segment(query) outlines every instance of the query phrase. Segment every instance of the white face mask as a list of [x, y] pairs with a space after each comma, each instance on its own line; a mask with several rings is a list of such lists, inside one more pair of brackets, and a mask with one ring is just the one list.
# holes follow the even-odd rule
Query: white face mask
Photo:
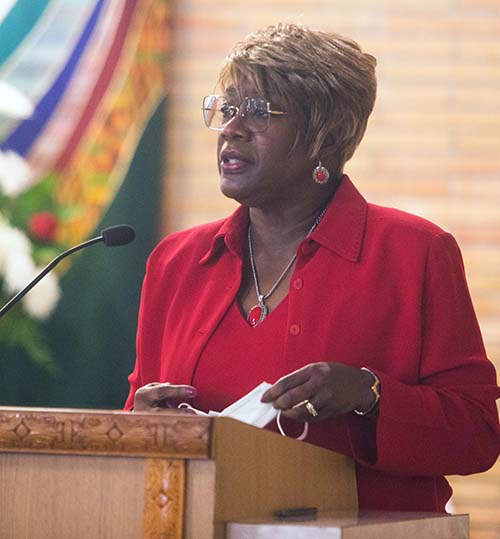
[[[272, 385], [266, 382], [263, 382], [238, 400], [220, 412], [210, 411], [207, 413], [196, 409], [187, 403], [183, 403], [179, 404], [178, 408], [187, 408], [199, 415], [207, 416], [230, 417], [257, 427], [262, 428], [278, 416], [277, 420], [280, 432], [284, 437], [286, 435], [281, 426], [279, 419], [278, 410], [274, 409], [271, 403], [262, 403], [260, 399], [262, 396]], [[303, 440], [307, 436], [308, 428], [308, 424], [305, 423], [303, 433], [296, 439]]]
[[206, 413], [193, 408], [187, 403], [181, 403], [179, 407], [186, 407], [193, 411], [198, 415], [226, 417], [230, 417], [257, 427], [262, 428], [275, 418], [278, 412], [270, 403], [262, 403], [260, 400], [265, 391], [271, 387], [271, 383], [263, 382], [238, 400], [220, 412], [210, 411]]
[[263, 382], [244, 396], [220, 412], [219, 416], [230, 417], [257, 427], [264, 427], [277, 416], [278, 411], [274, 409], [271, 403], [264, 403], [260, 400], [263, 394], [272, 386], [268, 382]]

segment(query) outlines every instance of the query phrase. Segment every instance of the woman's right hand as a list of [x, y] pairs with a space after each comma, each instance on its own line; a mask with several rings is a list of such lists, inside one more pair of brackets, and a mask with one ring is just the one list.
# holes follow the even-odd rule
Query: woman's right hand
[[134, 398], [134, 406], [133, 411], [147, 411], [154, 412], [176, 407], [177, 403], [183, 400], [196, 397], [197, 391], [195, 387], [187, 385], [174, 385], [167, 382], [161, 383], [157, 382], [153, 382], [139, 388], [136, 392]]

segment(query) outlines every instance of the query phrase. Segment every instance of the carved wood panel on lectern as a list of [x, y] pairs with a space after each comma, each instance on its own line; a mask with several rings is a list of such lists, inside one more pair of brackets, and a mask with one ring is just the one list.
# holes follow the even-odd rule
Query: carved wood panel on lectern
[[147, 459], [145, 473], [144, 527], [143, 532], [143, 539], [182, 539], [183, 535], [184, 494], [185, 482], [185, 461], [176, 459]]
[[130, 414], [119, 412], [80, 411], [76, 413], [66, 410], [3, 408], [0, 412], [0, 449], [16, 451], [45, 451], [53, 453], [110, 454], [155, 456], [208, 457], [209, 422], [202, 418], [194, 418], [180, 413], [172, 414]]

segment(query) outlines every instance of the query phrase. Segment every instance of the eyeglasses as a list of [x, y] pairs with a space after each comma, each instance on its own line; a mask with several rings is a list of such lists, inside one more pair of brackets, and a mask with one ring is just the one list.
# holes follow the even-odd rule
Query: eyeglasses
[[204, 96], [202, 109], [204, 121], [207, 127], [216, 131], [222, 131], [232, 118], [238, 115], [247, 131], [255, 132], [263, 132], [268, 128], [271, 115], [284, 115], [288, 113], [280, 111], [274, 111], [270, 109], [270, 104], [264, 97], [245, 97], [239, 106], [232, 105], [228, 103], [228, 98], [220, 95], [210, 95], [205, 97]]

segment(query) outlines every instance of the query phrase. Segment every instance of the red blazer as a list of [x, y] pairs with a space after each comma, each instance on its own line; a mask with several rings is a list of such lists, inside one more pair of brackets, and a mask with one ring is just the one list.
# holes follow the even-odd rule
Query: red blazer
[[[428, 221], [400, 211], [368, 204], [355, 188], [345, 175], [321, 224], [300, 245], [288, 297], [288, 329], [284, 349], [291, 371], [315, 361], [336, 361], [373, 370], [381, 380], [380, 414], [376, 422], [352, 414], [311, 425], [308, 441], [353, 457], [356, 462], [360, 508], [395, 510], [443, 511], [451, 490], [443, 475], [481, 472], [492, 466], [500, 452], [500, 436], [495, 399], [500, 396], [494, 368], [486, 356], [466, 282], [460, 251], [453, 237]], [[163, 240], [153, 252], [148, 262], [139, 317], [136, 366], [129, 378], [131, 386], [126, 408], [130, 410], [137, 387], [155, 381], [189, 384], [204, 346], [239, 290], [242, 268], [242, 254], [248, 223], [248, 211], [241, 207], [227, 219], [173, 234]]]

